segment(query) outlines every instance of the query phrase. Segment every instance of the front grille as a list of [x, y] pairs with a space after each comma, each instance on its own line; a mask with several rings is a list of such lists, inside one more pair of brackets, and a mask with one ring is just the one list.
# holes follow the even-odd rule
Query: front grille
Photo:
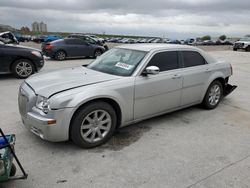
[[25, 94], [24, 90], [20, 88], [19, 94], [18, 97], [19, 111], [22, 116], [25, 117], [27, 116], [27, 112], [28, 98]]

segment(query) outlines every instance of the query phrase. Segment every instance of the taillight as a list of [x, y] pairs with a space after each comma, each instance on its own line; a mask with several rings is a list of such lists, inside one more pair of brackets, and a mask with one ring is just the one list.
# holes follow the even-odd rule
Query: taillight
[[52, 49], [54, 46], [50, 43], [49, 43], [45, 45], [45, 49], [50, 50], [48, 49]]

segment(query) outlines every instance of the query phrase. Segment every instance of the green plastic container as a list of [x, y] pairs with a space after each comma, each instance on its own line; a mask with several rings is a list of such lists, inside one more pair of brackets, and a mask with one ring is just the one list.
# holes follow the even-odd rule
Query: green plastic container
[[[15, 175], [16, 169], [15, 165], [11, 162], [13, 162], [13, 155], [8, 147], [5, 148], [1, 149], [0, 150], [0, 182], [6, 181], [10, 179], [11, 177]], [[5, 137], [7, 138], [7, 139], [14, 151], [15, 138], [15, 135], [9, 135]]]

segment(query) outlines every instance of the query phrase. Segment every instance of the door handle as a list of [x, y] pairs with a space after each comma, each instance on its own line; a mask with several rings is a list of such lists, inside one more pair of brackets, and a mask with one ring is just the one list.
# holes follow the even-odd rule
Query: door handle
[[172, 76], [172, 79], [177, 79], [181, 78], [181, 75], [176, 75]]
[[208, 73], [212, 71], [209, 67], [208, 69], [205, 70], [206, 73]]

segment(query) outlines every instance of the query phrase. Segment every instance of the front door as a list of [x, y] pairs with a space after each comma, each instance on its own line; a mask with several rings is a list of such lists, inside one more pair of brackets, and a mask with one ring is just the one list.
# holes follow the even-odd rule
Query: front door
[[134, 120], [141, 119], [161, 113], [175, 108], [180, 106], [181, 97], [182, 83], [183, 79], [180, 68], [179, 70], [178, 52], [172, 51], [165, 51], [163, 52], [159, 52], [154, 55], [149, 62], [147, 66], [156, 66], [160, 68], [160, 73], [155, 75], [138, 76], [135, 81], [135, 87], [134, 110]]

